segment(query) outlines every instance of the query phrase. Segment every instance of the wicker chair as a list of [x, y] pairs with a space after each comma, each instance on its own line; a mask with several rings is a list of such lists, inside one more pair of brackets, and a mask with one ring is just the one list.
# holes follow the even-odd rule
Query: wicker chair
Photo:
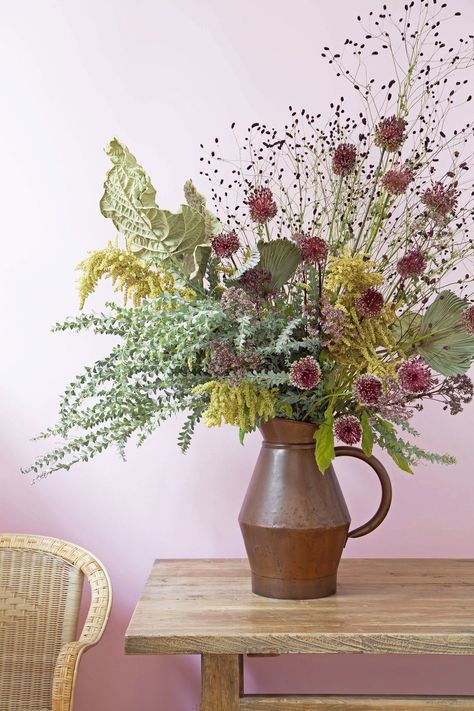
[[[53, 538], [32, 535], [0, 534], [0, 711], [71, 711], [78, 663], [83, 652], [100, 640], [110, 612], [111, 598], [110, 580], [103, 566], [87, 551], [72, 544]], [[89, 580], [91, 591], [91, 600], [88, 614], [79, 639], [75, 641], [84, 576]]]

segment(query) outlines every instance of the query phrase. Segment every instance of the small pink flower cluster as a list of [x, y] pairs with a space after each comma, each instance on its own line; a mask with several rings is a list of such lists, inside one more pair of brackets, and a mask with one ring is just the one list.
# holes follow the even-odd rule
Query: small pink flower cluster
[[384, 305], [384, 299], [382, 294], [374, 287], [370, 287], [358, 298], [356, 299], [355, 304], [356, 310], [359, 315], [368, 318], [374, 318], [380, 315]]

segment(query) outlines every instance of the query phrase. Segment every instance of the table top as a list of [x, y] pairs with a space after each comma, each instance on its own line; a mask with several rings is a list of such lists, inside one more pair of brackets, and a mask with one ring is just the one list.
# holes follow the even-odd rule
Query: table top
[[251, 592], [248, 561], [239, 559], [156, 560], [126, 633], [124, 650], [129, 654], [244, 654], [325, 653], [454, 654], [474, 654], [474, 560], [432, 559], [345, 559], [340, 564], [337, 595], [317, 600], [291, 601], [259, 597]]

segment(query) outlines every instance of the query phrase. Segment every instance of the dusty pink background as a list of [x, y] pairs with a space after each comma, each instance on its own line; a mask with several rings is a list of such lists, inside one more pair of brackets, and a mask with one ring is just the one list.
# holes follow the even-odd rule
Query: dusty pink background
[[[223, 134], [234, 119], [243, 127], [255, 120], [281, 121], [288, 103], [323, 111], [334, 94], [333, 75], [318, 55], [323, 44], [337, 45], [351, 30], [353, 14], [370, 7], [369, 1], [241, 0], [83, 0], [79, 2], [52, 0], [1, 1], [0, 60], [2, 106], [0, 112], [2, 223], [1, 275], [0, 422], [1, 529], [62, 536], [95, 551], [111, 572], [115, 597], [111, 620], [102, 644], [85, 657], [79, 678], [77, 711], [129, 711], [189, 711], [197, 708], [199, 687], [198, 660], [187, 658], [126, 658], [122, 651], [123, 633], [154, 557], [239, 556], [244, 552], [236, 520], [259, 444], [255, 434], [242, 449], [234, 430], [199, 431], [189, 454], [183, 458], [175, 443], [177, 423], [169, 422], [139, 451], [130, 450], [126, 465], [113, 453], [33, 487], [18, 471], [40, 450], [28, 438], [54, 419], [59, 392], [81, 366], [104, 352], [108, 343], [86, 336], [49, 334], [49, 325], [77, 309], [74, 267], [88, 249], [98, 248], [114, 236], [114, 227], [99, 215], [98, 202], [107, 161], [101, 149], [112, 134], [121, 137], [151, 172], [161, 205], [173, 208], [181, 201], [180, 187], [187, 177], [198, 177], [198, 144]], [[474, 556], [472, 441], [472, 409], [455, 419], [430, 410], [423, 421], [423, 444], [458, 454], [457, 467], [423, 467], [413, 477], [393, 470], [394, 502], [390, 517], [374, 535], [348, 544], [347, 556]], [[473, 660], [457, 658], [384, 658], [355, 656], [342, 658], [255, 660], [249, 663], [248, 687], [266, 690], [474, 693]], [[363, 521], [377, 503], [377, 486], [362, 466], [338, 465], [354, 521]], [[451, 5], [462, 8], [472, 28], [474, 8], [470, 0], [459, 0]], [[104, 288], [95, 302], [97, 308], [109, 291]]]

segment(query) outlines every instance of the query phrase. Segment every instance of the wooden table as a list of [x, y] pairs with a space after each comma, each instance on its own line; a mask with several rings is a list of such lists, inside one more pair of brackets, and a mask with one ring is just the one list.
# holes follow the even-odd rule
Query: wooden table
[[300, 653], [431, 654], [474, 655], [474, 560], [428, 559], [348, 559], [341, 562], [337, 595], [319, 600], [291, 601], [262, 598], [251, 593], [248, 562], [236, 559], [195, 560], [157, 560], [126, 632], [125, 647], [127, 654], [202, 654], [202, 711], [395, 711], [445, 711], [459, 709], [474, 711], [474, 697], [347, 696], [245, 695], [243, 680], [243, 654], [267, 655]]

